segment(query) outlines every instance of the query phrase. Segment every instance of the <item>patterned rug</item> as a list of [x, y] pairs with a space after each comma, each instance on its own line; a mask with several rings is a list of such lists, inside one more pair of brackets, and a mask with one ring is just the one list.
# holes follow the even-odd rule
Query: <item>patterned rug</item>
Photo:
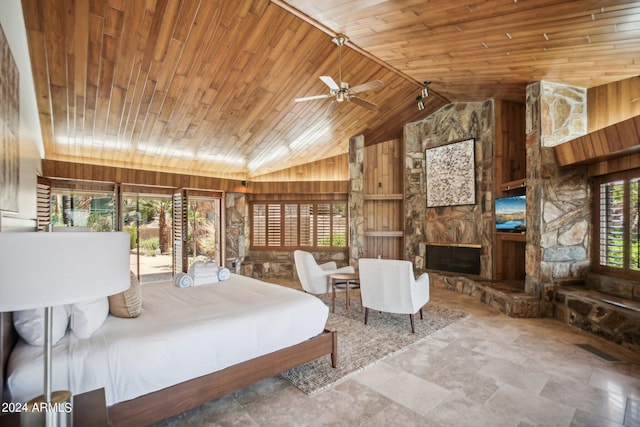
[[[409, 314], [402, 315], [369, 311], [368, 325], [364, 325], [364, 314], [359, 302], [359, 293], [355, 292], [351, 297], [351, 304], [349, 314], [345, 308], [345, 294], [340, 292], [336, 299], [336, 314], [330, 313], [326, 328], [338, 332], [338, 368], [331, 368], [330, 357], [326, 356], [281, 373], [282, 377], [307, 394], [314, 394], [395, 353], [445, 327], [467, 316], [465, 312], [430, 303], [423, 308], [424, 319], [421, 320], [418, 313], [415, 317], [415, 334], [411, 333]], [[323, 295], [319, 297], [331, 308], [330, 295]]]

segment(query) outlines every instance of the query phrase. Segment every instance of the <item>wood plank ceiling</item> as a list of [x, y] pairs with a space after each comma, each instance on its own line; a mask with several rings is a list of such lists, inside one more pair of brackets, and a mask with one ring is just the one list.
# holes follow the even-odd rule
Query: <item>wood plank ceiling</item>
[[[50, 159], [247, 180], [279, 170], [346, 153], [349, 137], [363, 133], [367, 145], [401, 136], [403, 124], [423, 118], [449, 102], [479, 101], [495, 98], [524, 102], [526, 84], [546, 80], [589, 88], [640, 75], [640, 2], [625, 1], [499, 0], [388, 0], [286, 0], [134, 0], [22, 0], [46, 155]], [[339, 82], [339, 52], [331, 38], [341, 32], [350, 39], [342, 50], [342, 80], [353, 86], [374, 80], [384, 81], [384, 87], [357, 95], [379, 107], [372, 111], [345, 101], [329, 112], [330, 98], [298, 103], [293, 98], [329, 93], [318, 77], [326, 74]], [[425, 79], [432, 82], [424, 111], [418, 111], [415, 100]]]

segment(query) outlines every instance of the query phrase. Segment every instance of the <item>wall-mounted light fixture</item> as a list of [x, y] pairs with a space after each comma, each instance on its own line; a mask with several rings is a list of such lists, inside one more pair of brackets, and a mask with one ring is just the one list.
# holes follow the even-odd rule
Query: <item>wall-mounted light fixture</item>
[[424, 81], [423, 83], [423, 87], [421, 91], [421, 95], [416, 98], [416, 99], [417, 104], [419, 112], [425, 108], [424, 99], [429, 96], [428, 87], [428, 85], [432, 82], [428, 81]]
[[429, 96], [428, 89], [428, 85], [432, 82], [428, 81], [424, 81], [423, 84], [423, 88], [421, 92], [422, 99], [423, 98], [425, 98]]

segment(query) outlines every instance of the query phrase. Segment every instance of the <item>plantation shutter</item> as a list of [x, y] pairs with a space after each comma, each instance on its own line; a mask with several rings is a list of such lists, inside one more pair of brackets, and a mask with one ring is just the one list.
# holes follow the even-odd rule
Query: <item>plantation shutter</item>
[[176, 190], [173, 195], [173, 275], [182, 272], [187, 272], [188, 268], [187, 238], [188, 226], [188, 204], [186, 190]]
[[267, 207], [267, 246], [271, 246], [276, 247], [282, 245], [281, 240], [281, 226], [282, 222], [281, 217], [281, 204], [268, 204]]
[[298, 246], [298, 204], [284, 204], [284, 246]]
[[316, 214], [317, 234], [317, 246], [321, 246], [325, 247], [331, 245], [331, 205], [322, 203], [316, 205], [317, 210]]
[[38, 231], [48, 231], [51, 223], [51, 188], [50, 181], [42, 178], [38, 177], [37, 182], [37, 223]]
[[640, 177], [630, 180], [629, 201], [629, 269], [636, 271], [640, 271]]
[[313, 246], [313, 204], [300, 204], [300, 246], [306, 246], [308, 247]]
[[600, 264], [604, 266], [619, 268], [624, 268], [624, 222], [625, 218], [624, 209], [624, 181], [616, 181], [600, 184]]
[[267, 237], [266, 228], [266, 204], [253, 204], [252, 221], [252, 238], [254, 246], [266, 246], [266, 235]]
[[332, 218], [332, 246], [337, 247], [347, 247], [347, 209], [345, 203], [334, 203], [332, 206], [333, 213]]

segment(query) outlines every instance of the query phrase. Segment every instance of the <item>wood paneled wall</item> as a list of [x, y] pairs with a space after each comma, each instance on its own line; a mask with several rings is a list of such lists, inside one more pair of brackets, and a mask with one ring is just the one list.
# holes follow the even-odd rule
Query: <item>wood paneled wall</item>
[[404, 154], [400, 140], [396, 139], [374, 145], [365, 147], [364, 163], [365, 179], [364, 187], [365, 195], [378, 194], [401, 194], [404, 190], [402, 177], [404, 173], [403, 166], [403, 158]]
[[273, 182], [250, 182], [209, 177], [132, 169], [50, 160], [42, 160], [42, 176], [48, 178], [114, 183], [153, 187], [176, 188], [189, 188], [230, 192], [250, 193], [291, 194], [348, 193], [349, 180], [342, 181], [305, 181]]
[[514, 181], [526, 178], [526, 145], [524, 144], [525, 138], [525, 104], [507, 101], [494, 100], [495, 133], [494, 154], [494, 160], [496, 191], [504, 184]]
[[590, 133], [636, 116], [640, 115], [640, 76], [588, 89], [587, 96], [588, 133]]
[[640, 150], [640, 116], [633, 118], [614, 124], [580, 137], [556, 146], [554, 148], [556, 159], [559, 166], [565, 166], [579, 164], [587, 164], [615, 156], [627, 156], [631, 153]]
[[348, 153], [304, 164], [267, 174], [251, 177], [251, 182], [267, 182], [316, 181], [349, 181], [349, 176]]
[[242, 185], [242, 181], [191, 175], [177, 174], [97, 165], [49, 160], [42, 160], [42, 176], [48, 178], [106, 182], [112, 183], [173, 188], [191, 188], [208, 189], [225, 191], [246, 192], [246, 187]]
[[378, 144], [365, 147], [364, 160], [364, 225], [365, 239], [363, 256], [374, 258], [379, 256], [384, 258], [401, 259], [404, 251], [404, 152], [401, 140], [395, 139]]

